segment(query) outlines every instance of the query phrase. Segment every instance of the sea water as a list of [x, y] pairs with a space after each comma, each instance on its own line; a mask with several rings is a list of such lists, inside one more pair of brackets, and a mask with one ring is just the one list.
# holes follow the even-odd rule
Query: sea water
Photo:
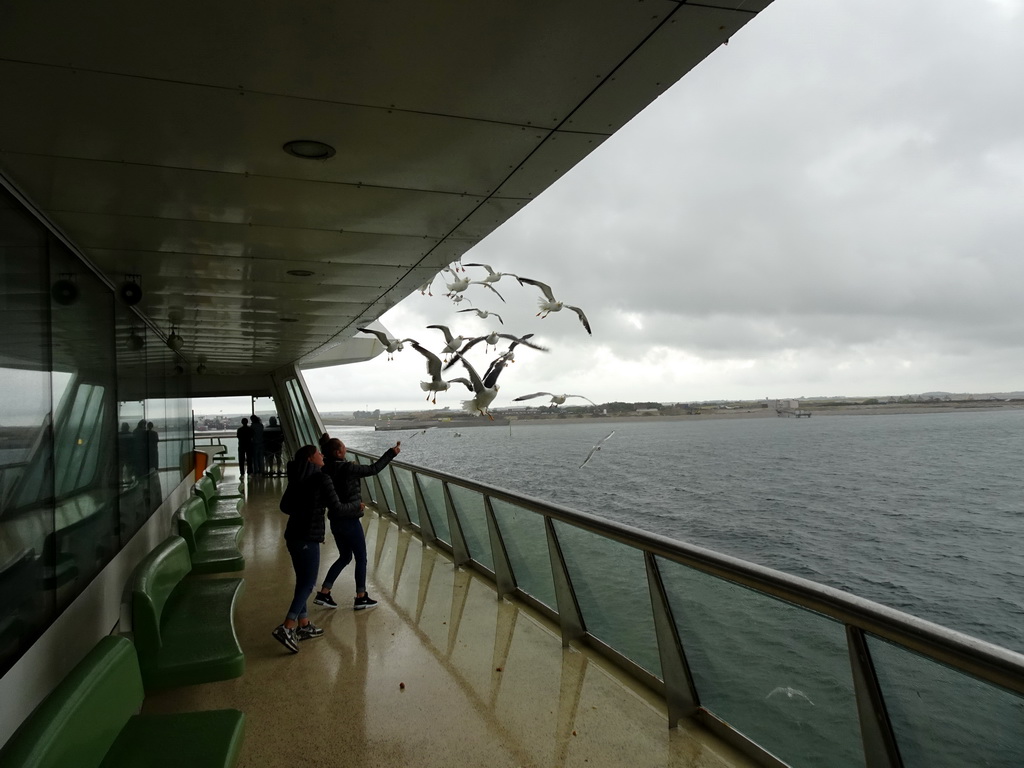
[[[795, 418], [638, 420], [622, 423], [591, 420], [398, 432], [328, 426], [330, 434], [374, 455], [402, 439], [402, 461], [494, 485], [721, 552], [834, 587], [1018, 651], [1024, 651], [1024, 513], [1019, 463], [1024, 450], [1024, 409], [996, 411]], [[662, 573], [672, 583], [669, 590], [715, 621], [686, 627], [684, 642], [705, 705], [792, 766], [858, 768], [864, 765], [842, 625], [785, 606], [750, 600], [745, 590], [679, 568]], [[1017, 766], [1024, 747], [1022, 701], [874, 639], [870, 647], [887, 692], [887, 705], [906, 765], [957, 768], [967, 765]], [[602, 577], [614, 594], [626, 593], [627, 564], [611, 562]], [[624, 623], [640, 635], [650, 635], [640, 612]], [[634, 657], [650, 670], [658, 661]], [[965, 722], [986, 726], [965, 732]], [[598, 443], [602, 448], [580, 466]]]
[[[930, 414], [845, 415], [790, 418], [639, 420], [621, 424], [594, 420], [397, 432], [327, 425], [329, 432], [355, 448], [378, 454], [399, 439], [403, 441], [402, 461], [494, 485], [728, 554], [858, 595], [1024, 653], [1024, 494], [1020, 466], [1024, 450], [1024, 408]], [[582, 469], [589, 451], [614, 429], [613, 435]]]

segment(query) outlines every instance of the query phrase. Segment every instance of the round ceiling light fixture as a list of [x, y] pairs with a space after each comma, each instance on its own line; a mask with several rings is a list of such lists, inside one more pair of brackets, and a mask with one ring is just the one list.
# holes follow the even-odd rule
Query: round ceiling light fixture
[[283, 150], [289, 154], [302, 159], [321, 160], [325, 160], [332, 157], [336, 154], [336, 150], [331, 146], [323, 142], [312, 140], [294, 140], [288, 142], [283, 145]]
[[292, 317], [280, 317], [278, 321], [285, 323], [293, 323], [298, 322], [298, 318]]
[[295, 269], [293, 270], [289, 270], [285, 273], [292, 276], [301, 277], [309, 277], [314, 275], [313, 271], [301, 269]]
[[176, 327], [172, 326], [172, 333], [167, 337], [166, 342], [167, 346], [172, 350], [176, 352], [180, 351], [184, 345], [184, 340], [177, 332]]

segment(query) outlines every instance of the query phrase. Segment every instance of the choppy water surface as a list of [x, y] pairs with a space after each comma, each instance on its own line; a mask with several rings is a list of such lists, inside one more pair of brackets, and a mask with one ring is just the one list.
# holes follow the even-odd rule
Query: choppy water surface
[[[706, 547], [857, 594], [1018, 651], [1024, 651], [1024, 513], [1020, 465], [1024, 450], [1024, 409], [1000, 412], [859, 416], [816, 416], [810, 419], [756, 419], [562, 423], [522, 426], [453, 429], [435, 429], [422, 433], [376, 432], [360, 428], [327, 427], [350, 445], [376, 454], [402, 438], [404, 461], [495, 485]], [[583, 469], [578, 468], [592, 446], [613, 429], [615, 434]]]

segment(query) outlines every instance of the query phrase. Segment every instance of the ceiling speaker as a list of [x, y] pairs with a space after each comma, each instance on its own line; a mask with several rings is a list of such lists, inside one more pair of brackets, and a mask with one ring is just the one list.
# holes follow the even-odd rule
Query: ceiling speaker
[[77, 285], [71, 279], [62, 279], [55, 282], [51, 289], [51, 295], [54, 301], [62, 305], [69, 305], [73, 303], [77, 300], [79, 293]]
[[119, 286], [118, 291], [119, 297], [124, 304], [128, 306], [133, 306], [139, 303], [142, 298], [142, 289], [140, 285], [133, 281], [129, 280], [124, 282]]

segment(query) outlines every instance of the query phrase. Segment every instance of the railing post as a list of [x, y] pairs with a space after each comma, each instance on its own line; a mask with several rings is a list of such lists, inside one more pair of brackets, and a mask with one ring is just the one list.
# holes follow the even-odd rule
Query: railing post
[[573, 590], [568, 572], [554, 528], [552, 519], [546, 516], [544, 520], [548, 544], [550, 562], [561, 630], [563, 647], [568, 647], [571, 641], [580, 639], [586, 634], [580, 610]]
[[649, 552], [644, 552], [652, 609], [664, 683], [670, 728], [676, 728], [680, 719], [691, 716], [699, 706], [699, 699], [668, 600], [667, 594], [654, 555]]
[[864, 634], [861, 629], [847, 625], [846, 630], [857, 708], [860, 724], [866, 768], [902, 768], [903, 764], [892, 728]]
[[419, 480], [419, 474], [413, 471], [412, 478], [414, 487], [417, 507], [419, 511], [420, 529], [420, 534], [425, 543], [432, 545], [436, 544], [437, 538], [428, 506], [424, 497]]
[[510, 561], [494, 513], [490, 498], [484, 494], [483, 498], [497, 589], [498, 597], [514, 592], [517, 586]]
[[411, 526], [411, 521], [402, 491], [393, 468], [389, 465], [386, 470], [390, 473], [392, 484], [392, 489], [395, 500], [396, 509], [394, 510], [397, 516], [400, 528], [407, 528]]
[[384, 489], [379, 473], [377, 475], [373, 475], [374, 484], [376, 489], [376, 504], [378, 511], [382, 510], [386, 512], [393, 512], [388, 505], [387, 496]]
[[455, 565], [462, 565], [470, 560], [470, 553], [463, 534], [460, 522], [450, 492], [447, 482], [442, 482], [443, 493], [448, 517], [452, 548]]

